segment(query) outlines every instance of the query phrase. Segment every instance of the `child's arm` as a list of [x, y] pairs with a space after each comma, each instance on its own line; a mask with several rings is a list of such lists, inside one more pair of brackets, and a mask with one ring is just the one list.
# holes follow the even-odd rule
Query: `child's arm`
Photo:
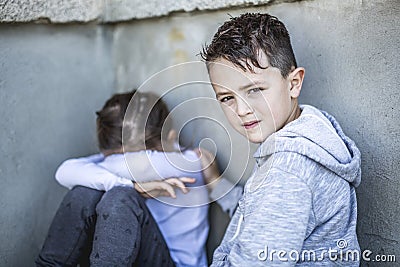
[[216, 201], [220, 206], [222, 210], [228, 213], [231, 218], [236, 209], [239, 201], [243, 194], [243, 187], [237, 184], [236, 185], [231, 182], [227, 179], [222, 176], [219, 180], [215, 182], [216, 184], [210, 191], [209, 196], [212, 201]]
[[[226, 234], [228, 238], [225, 238], [221, 244], [221, 248], [217, 249], [216, 255], [218, 255], [217, 262], [211, 266], [266, 266], [295, 266], [297, 263], [289, 258], [289, 253], [296, 250], [301, 256], [301, 250], [306, 234], [309, 221], [313, 223], [314, 219], [309, 217], [312, 207], [312, 195], [310, 189], [301, 179], [283, 171], [273, 171], [258, 189], [252, 192], [246, 192], [244, 199], [244, 208], [239, 207], [239, 212], [243, 209], [244, 215], [243, 220], [236, 229], [229, 227]], [[275, 251], [272, 261], [270, 255], [271, 251]], [[284, 251], [283, 254], [278, 255], [278, 251]]]
[[220, 206], [222, 210], [228, 213], [231, 218], [237, 206], [239, 200], [242, 196], [243, 192], [242, 186], [234, 184], [220, 175], [215, 156], [208, 151], [207, 150], [198, 148], [195, 151], [200, 159], [203, 170], [203, 175], [207, 186], [209, 190], [209, 196], [212, 201], [216, 201]]
[[67, 160], [60, 165], [56, 172], [55, 177], [60, 184], [70, 189], [75, 186], [79, 185], [99, 190], [106, 191], [116, 186], [126, 186], [133, 187], [133, 183], [128, 179], [123, 178], [116, 175], [96, 164], [103, 160], [104, 156], [101, 154], [97, 154], [91, 156]]

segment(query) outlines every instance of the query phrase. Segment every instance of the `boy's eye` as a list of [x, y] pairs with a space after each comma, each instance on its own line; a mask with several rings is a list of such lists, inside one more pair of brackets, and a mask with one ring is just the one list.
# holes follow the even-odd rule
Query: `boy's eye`
[[234, 96], [227, 96], [225, 97], [224, 97], [218, 100], [221, 102], [224, 103], [234, 98], [232, 97]]
[[253, 89], [249, 89], [248, 92], [249, 93], [254, 93], [262, 91], [261, 90], [261, 88], [251, 88]]

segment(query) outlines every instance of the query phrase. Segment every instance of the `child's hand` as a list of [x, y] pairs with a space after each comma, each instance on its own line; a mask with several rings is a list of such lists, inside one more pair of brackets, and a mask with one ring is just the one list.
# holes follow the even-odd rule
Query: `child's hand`
[[175, 188], [180, 188], [184, 194], [190, 191], [189, 190], [184, 183], [195, 183], [195, 178], [182, 177], [180, 178], [170, 178], [160, 181], [154, 181], [138, 183], [134, 183], [135, 190], [139, 192], [143, 197], [148, 198], [155, 198], [159, 196], [168, 196], [174, 198], [176, 198]]
[[220, 177], [220, 174], [216, 160], [215, 159], [217, 158], [208, 151], [204, 149], [202, 149], [198, 148], [194, 150], [197, 154], [201, 161], [202, 166], [203, 170], [202, 170], [205, 181], [207, 186], [210, 191], [216, 186], [217, 182], [217, 181]]

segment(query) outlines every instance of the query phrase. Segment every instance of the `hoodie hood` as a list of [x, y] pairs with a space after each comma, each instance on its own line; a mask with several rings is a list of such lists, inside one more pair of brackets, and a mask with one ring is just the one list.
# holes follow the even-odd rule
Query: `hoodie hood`
[[356, 187], [361, 183], [361, 159], [360, 152], [353, 141], [345, 135], [335, 118], [327, 113], [309, 105], [301, 105], [302, 112], [299, 118], [291, 122], [281, 129], [266, 139], [260, 146], [254, 155], [257, 161], [261, 158], [266, 157], [278, 152], [293, 152], [301, 154], [322, 165]]

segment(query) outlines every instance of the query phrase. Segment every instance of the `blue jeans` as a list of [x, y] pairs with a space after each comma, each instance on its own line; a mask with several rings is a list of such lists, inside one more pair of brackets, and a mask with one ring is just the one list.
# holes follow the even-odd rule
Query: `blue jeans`
[[171, 258], [167, 245], [153, 217], [145, 204], [145, 200], [133, 188], [121, 187], [116, 187], [106, 192], [100, 191], [78, 186], [69, 191], [63, 200], [54, 218], [41, 251], [35, 262], [39, 266], [86, 266], [148, 266], [167, 267], [175, 265]]

